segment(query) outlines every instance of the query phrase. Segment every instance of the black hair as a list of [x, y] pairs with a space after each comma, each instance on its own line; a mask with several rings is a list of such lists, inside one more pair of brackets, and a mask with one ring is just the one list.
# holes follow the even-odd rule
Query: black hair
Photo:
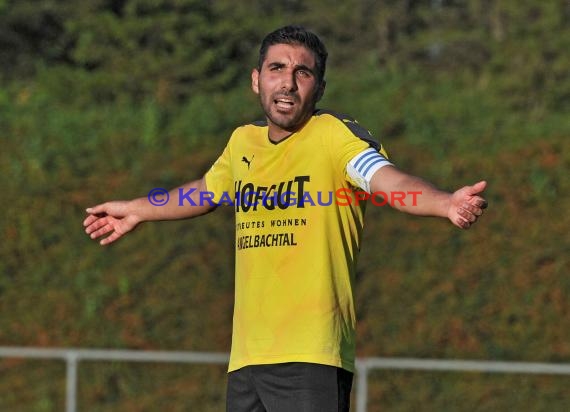
[[305, 29], [304, 27], [296, 25], [288, 25], [269, 33], [263, 40], [259, 52], [258, 69], [260, 71], [266, 56], [269, 47], [278, 44], [302, 45], [312, 51], [315, 57], [316, 73], [319, 84], [324, 80], [324, 78], [328, 53], [323, 43], [317, 35]]

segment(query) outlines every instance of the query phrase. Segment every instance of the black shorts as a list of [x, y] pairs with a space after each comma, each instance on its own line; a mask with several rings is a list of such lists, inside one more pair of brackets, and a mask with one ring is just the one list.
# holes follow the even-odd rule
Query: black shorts
[[337, 367], [310, 363], [295, 363], [289, 363], [248, 366], [232, 372], [228, 373], [227, 402], [227, 412], [348, 412], [350, 405], [350, 395], [353, 377], [353, 373]]

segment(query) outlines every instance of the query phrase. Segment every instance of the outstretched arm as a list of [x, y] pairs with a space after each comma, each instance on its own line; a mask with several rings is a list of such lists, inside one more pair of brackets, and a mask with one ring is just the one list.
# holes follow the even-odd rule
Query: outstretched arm
[[481, 181], [471, 186], [465, 186], [452, 193], [441, 191], [426, 181], [401, 171], [392, 165], [380, 168], [374, 175], [370, 183], [371, 192], [383, 192], [389, 196], [389, 203], [397, 209], [408, 213], [427, 216], [446, 217], [456, 226], [463, 229], [468, 229], [483, 214], [483, 210], [487, 207], [487, 201], [479, 195], [486, 188], [486, 181]]
[[187, 201], [181, 207], [178, 201], [172, 200], [161, 206], [156, 206], [151, 203], [148, 197], [143, 197], [128, 201], [113, 201], [100, 204], [86, 209], [88, 215], [83, 223], [86, 232], [93, 240], [108, 235], [99, 241], [101, 245], [112, 243], [131, 231], [140, 223], [147, 221], [170, 220], [189, 218], [205, 214], [213, 210], [215, 206], [209, 202], [204, 202], [201, 193], [207, 193], [205, 178], [188, 183], [169, 192], [170, 199], [179, 199], [179, 188], [185, 193], [192, 193], [188, 195], [193, 201]]

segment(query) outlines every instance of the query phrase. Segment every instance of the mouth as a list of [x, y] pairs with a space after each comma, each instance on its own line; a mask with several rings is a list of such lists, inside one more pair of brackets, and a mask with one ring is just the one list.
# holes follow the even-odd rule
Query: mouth
[[274, 103], [279, 110], [286, 111], [290, 111], [293, 107], [295, 105], [295, 101], [294, 99], [290, 97], [286, 97], [282, 96], [283, 97], [278, 97], [273, 100]]

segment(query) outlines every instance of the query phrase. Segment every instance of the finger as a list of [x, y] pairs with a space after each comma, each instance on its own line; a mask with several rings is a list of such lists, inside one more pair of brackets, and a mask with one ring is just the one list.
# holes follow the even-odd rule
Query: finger
[[487, 200], [479, 196], [473, 196], [472, 198], [468, 199], [467, 200], [468, 203], [475, 206], [480, 207], [478, 208], [483, 209], [487, 208], [488, 204]]
[[480, 193], [484, 191], [487, 185], [487, 182], [485, 181], [480, 181], [475, 184], [469, 187], [470, 191], [469, 189], [470, 194], [474, 195]]
[[105, 213], [106, 211], [106, 204], [104, 203], [105, 204], [100, 204], [86, 209], [86, 212], [93, 215]]
[[90, 225], [97, 220], [100, 219], [100, 216], [98, 216], [90, 214], [83, 222], [83, 225], [86, 227]]
[[465, 219], [460, 216], [458, 216], [455, 220], [455, 225], [462, 229], [469, 229], [469, 228], [471, 225], [471, 223]]
[[462, 208], [459, 208], [457, 211], [458, 215], [462, 217], [465, 220], [471, 223], [475, 222], [477, 219], [477, 215], [474, 214], [469, 211]]
[[102, 226], [96, 230], [91, 231], [90, 236], [91, 239], [95, 239], [111, 232], [114, 230], [112, 226], [107, 224], [103, 226]]
[[87, 234], [91, 234], [95, 231], [105, 226], [109, 223], [109, 219], [107, 217], [103, 218], [98, 218], [92, 223], [88, 226], [86, 227], [85, 231]]
[[475, 205], [468, 203], [464, 203], [460, 208], [478, 217], [479, 215], [480, 217], [483, 213], [483, 208], [477, 205]]
[[106, 245], [111, 243], [115, 241], [121, 237], [123, 235], [115, 231], [112, 234], [105, 238], [100, 241], [100, 245]]

